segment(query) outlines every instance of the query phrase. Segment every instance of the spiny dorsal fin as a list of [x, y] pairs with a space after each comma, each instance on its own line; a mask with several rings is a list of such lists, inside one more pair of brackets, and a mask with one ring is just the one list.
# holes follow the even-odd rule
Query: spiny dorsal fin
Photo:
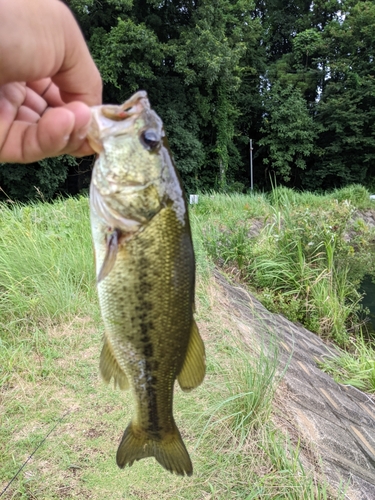
[[198, 328], [194, 320], [193, 320], [191, 332], [187, 351], [183, 366], [177, 378], [180, 386], [183, 391], [188, 391], [200, 385], [204, 378], [205, 374], [205, 350], [203, 342], [198, 330]]

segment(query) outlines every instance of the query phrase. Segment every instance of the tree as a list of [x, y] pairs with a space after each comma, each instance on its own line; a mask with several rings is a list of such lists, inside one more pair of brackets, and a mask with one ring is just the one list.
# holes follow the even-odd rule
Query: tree
[[375, 72], [373, 64], [375, 56], [375, 6], [373, 2], [364, 2], [346, 3], [348, 10], [344, 18], [331, 21], [324, 32], [324, 38], [328, 46], [326, 68], [326, 79], [321, 98], [317, 106], [316, 120], [321, 124], [322, 130], [318, 137], [314, 166], [304, 183], [308, 188], [339, 186], [352, 182], [364, 182], [367, 175], [374, 175], [373, 167], [375, 160]]
[[[265, 76], [265, 87], [298, 89], [306, 102], [297, 113], [298, 98], [294, 103], [294, 111], [288, 98], [276, 109], [279, 91], [268, 93], [265, 110], [268, 115], [272, 111], [273, 121], [263, 126], [263, 132], [267, 134], [261, 143], [268, 146], [262, 151], [271, 157], [263, 159], [266, 165], [272, 164], [287, 173], [283, 180], [290, 178], [289, 170], [297, 166], [295, 153], [301, 145], [305, 152], [299, 162], [298, 175], [290, 177], [296, 185], [313, 189], [337, 187], [352, 182], [365, 182], [366, 176], [370, 175], [375, 153], [374, 108], [374, 72], [373, 68], [375, 37], [375, 6], [373, 2], [350, 0], [341, 2], [334, 0], [319, 0], [311, 3], [308, 10], [300, 2], [293, 2], [295, 10], [299, 6], [300, 15], [295, 20], [295, 30], [289, 39], [289, 48], [278, 51], [278, 56], [269, 48], [270, 59]], [[305, 116], [303, 131], [299, 134], [290, 116]], [[291, 150], [279, 143], [289, 136], [295, 144]], [[303, 134], [311, 127], [313, 146], [307, 144]], [[271, 27], [276, 11], [262, 22]], [[288, 26], [289, 20], [281, 14], [279, 21]], [[262, 4], [269, 7], [278, 5], [271, 0]], [[272, 39], [271, 34], [275, 32], [270, 29], [268, 40]], [[286, 11], [293, 6], [286, 4]]]
[[174, 57], [174, 71], [183, 77], [187, 89], [195, 88], [195, 92], [198, 97], [201, 135], [206, 151], [205, 169], [211, 173], [211, 183], [206, 176], [205, 185], [224, 188], [240, 163], [240, 155], [235, 140], [237, 122], [243, 110], [237, 96], [244, 77], [251, 72], [250, 66], [256, 58], [251, 61], [250, 52], [256, 53], [259, 45], [260, 27], [258, 20], [254, 20], [251, 15], [253, 2], [246, 0], [216, 0], [215, 2], [202, 0], [192, 15], [191, 25], [182, 29], [179, 38], [170, 42]]
[[77, 165], [77, 160], [69, 156], [65, 155], [54, 158], [45, 159], [35, 163], [29, 164], [0, 164], [0, 180], [1, 198], [14, 200], [27, 201], [36, 198], [47, 200], [51, 199], [55, 194], [64, 184], [68, 175], [69, 168]]
[[262, 41], [265, 44], [269, 61], [274, 62], [284, 55], [292, 52], [292, 43], [294, 35], [298, 32], [298, 27], [301, 23], [301, 19], [306, 19], [311, 7], [311, 0], [257, 0], [255, 3], [254, 15], [261, 19], [263, 28]]
[[309, 113], [306, 103], [299, 90], [294, 88], [290, 85], [284, 89], [276, 82], [266, 93], [265, 114], [261, 130], [264, 134], [260, 142], [267, 152], [263, 160], [269, 173], [272, 173], [284, 183], [299, 183], [300, 171], [306, 169], [306, 161], [314, 150], [314, 143], [317, 137], [318, 131], [317, 127]]

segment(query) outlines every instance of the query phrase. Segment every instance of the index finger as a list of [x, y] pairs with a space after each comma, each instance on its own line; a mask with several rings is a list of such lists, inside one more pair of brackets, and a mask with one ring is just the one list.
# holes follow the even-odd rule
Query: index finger
[[52, 81], [56, 84], [59, 89], [62, 100], [66, 103], [74, 101], [81, 101], [90, 106], [101, 104], [102, 100], [102, 82], [100, 74], [91, 56], [82, 34], [70, 10], [63, 3], [62, 5], [66, 11], [62, 21], [62, 26], [64, 31], [65, 49], [65, 56], [59, 71], [54, 75], [52, 75]]
[[1, 55], [0, 60], [0, 85], [12, 82], [35, 81], [50, 77], [60, 90], [61, 99], [65, 102], [79, 100], [90, 106], [100, 104], [102, 86], [100, 74], [94, 63], [79, 27], [68, 7], [63, 3], [57, 0], [11, 0], [0, 0], [1, 23], [0, 38]]

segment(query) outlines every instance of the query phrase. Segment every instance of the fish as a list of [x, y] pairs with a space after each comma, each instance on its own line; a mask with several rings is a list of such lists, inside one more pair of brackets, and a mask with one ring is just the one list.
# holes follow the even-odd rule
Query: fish
[[104, 328], [104, 337], [99, 366], [102, 378], [107, 384], [113, 379], [115, 387], [131, 391], [134, 404], [134, 412], [131, 420], [124, 432], [116, 454], [117, 465], [122, 469], [145, 457], [153, 457], [167, 470], [178, 475], [191, 476], [194, 468], [173, 416], [173, 402], [174, 386], [176, 379], [183, 391], [190, 391], [201, 384], [205, 375], [205, 348], [194, 318], [195, 272], [195, 260], [186, 199], [182, 185], [169, 149], [162, 120], [151, 107], [146, 91], [138, 91], [122, 105], [105, 105], [93, 107], [88, 140], [97, 155], [90, 186], [90, 217], [94, 248], [98, 297]]

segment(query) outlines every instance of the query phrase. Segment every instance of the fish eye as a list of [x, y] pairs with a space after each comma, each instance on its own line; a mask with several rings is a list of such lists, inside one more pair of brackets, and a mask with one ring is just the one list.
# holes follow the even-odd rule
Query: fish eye
[[149, 150], [154, 150], [160, 143], [161, 138], [159, 134], [154, 130], [153, 129], [149, 129], [142, 132], [141, 139], [141, 141], [145, 148]]

